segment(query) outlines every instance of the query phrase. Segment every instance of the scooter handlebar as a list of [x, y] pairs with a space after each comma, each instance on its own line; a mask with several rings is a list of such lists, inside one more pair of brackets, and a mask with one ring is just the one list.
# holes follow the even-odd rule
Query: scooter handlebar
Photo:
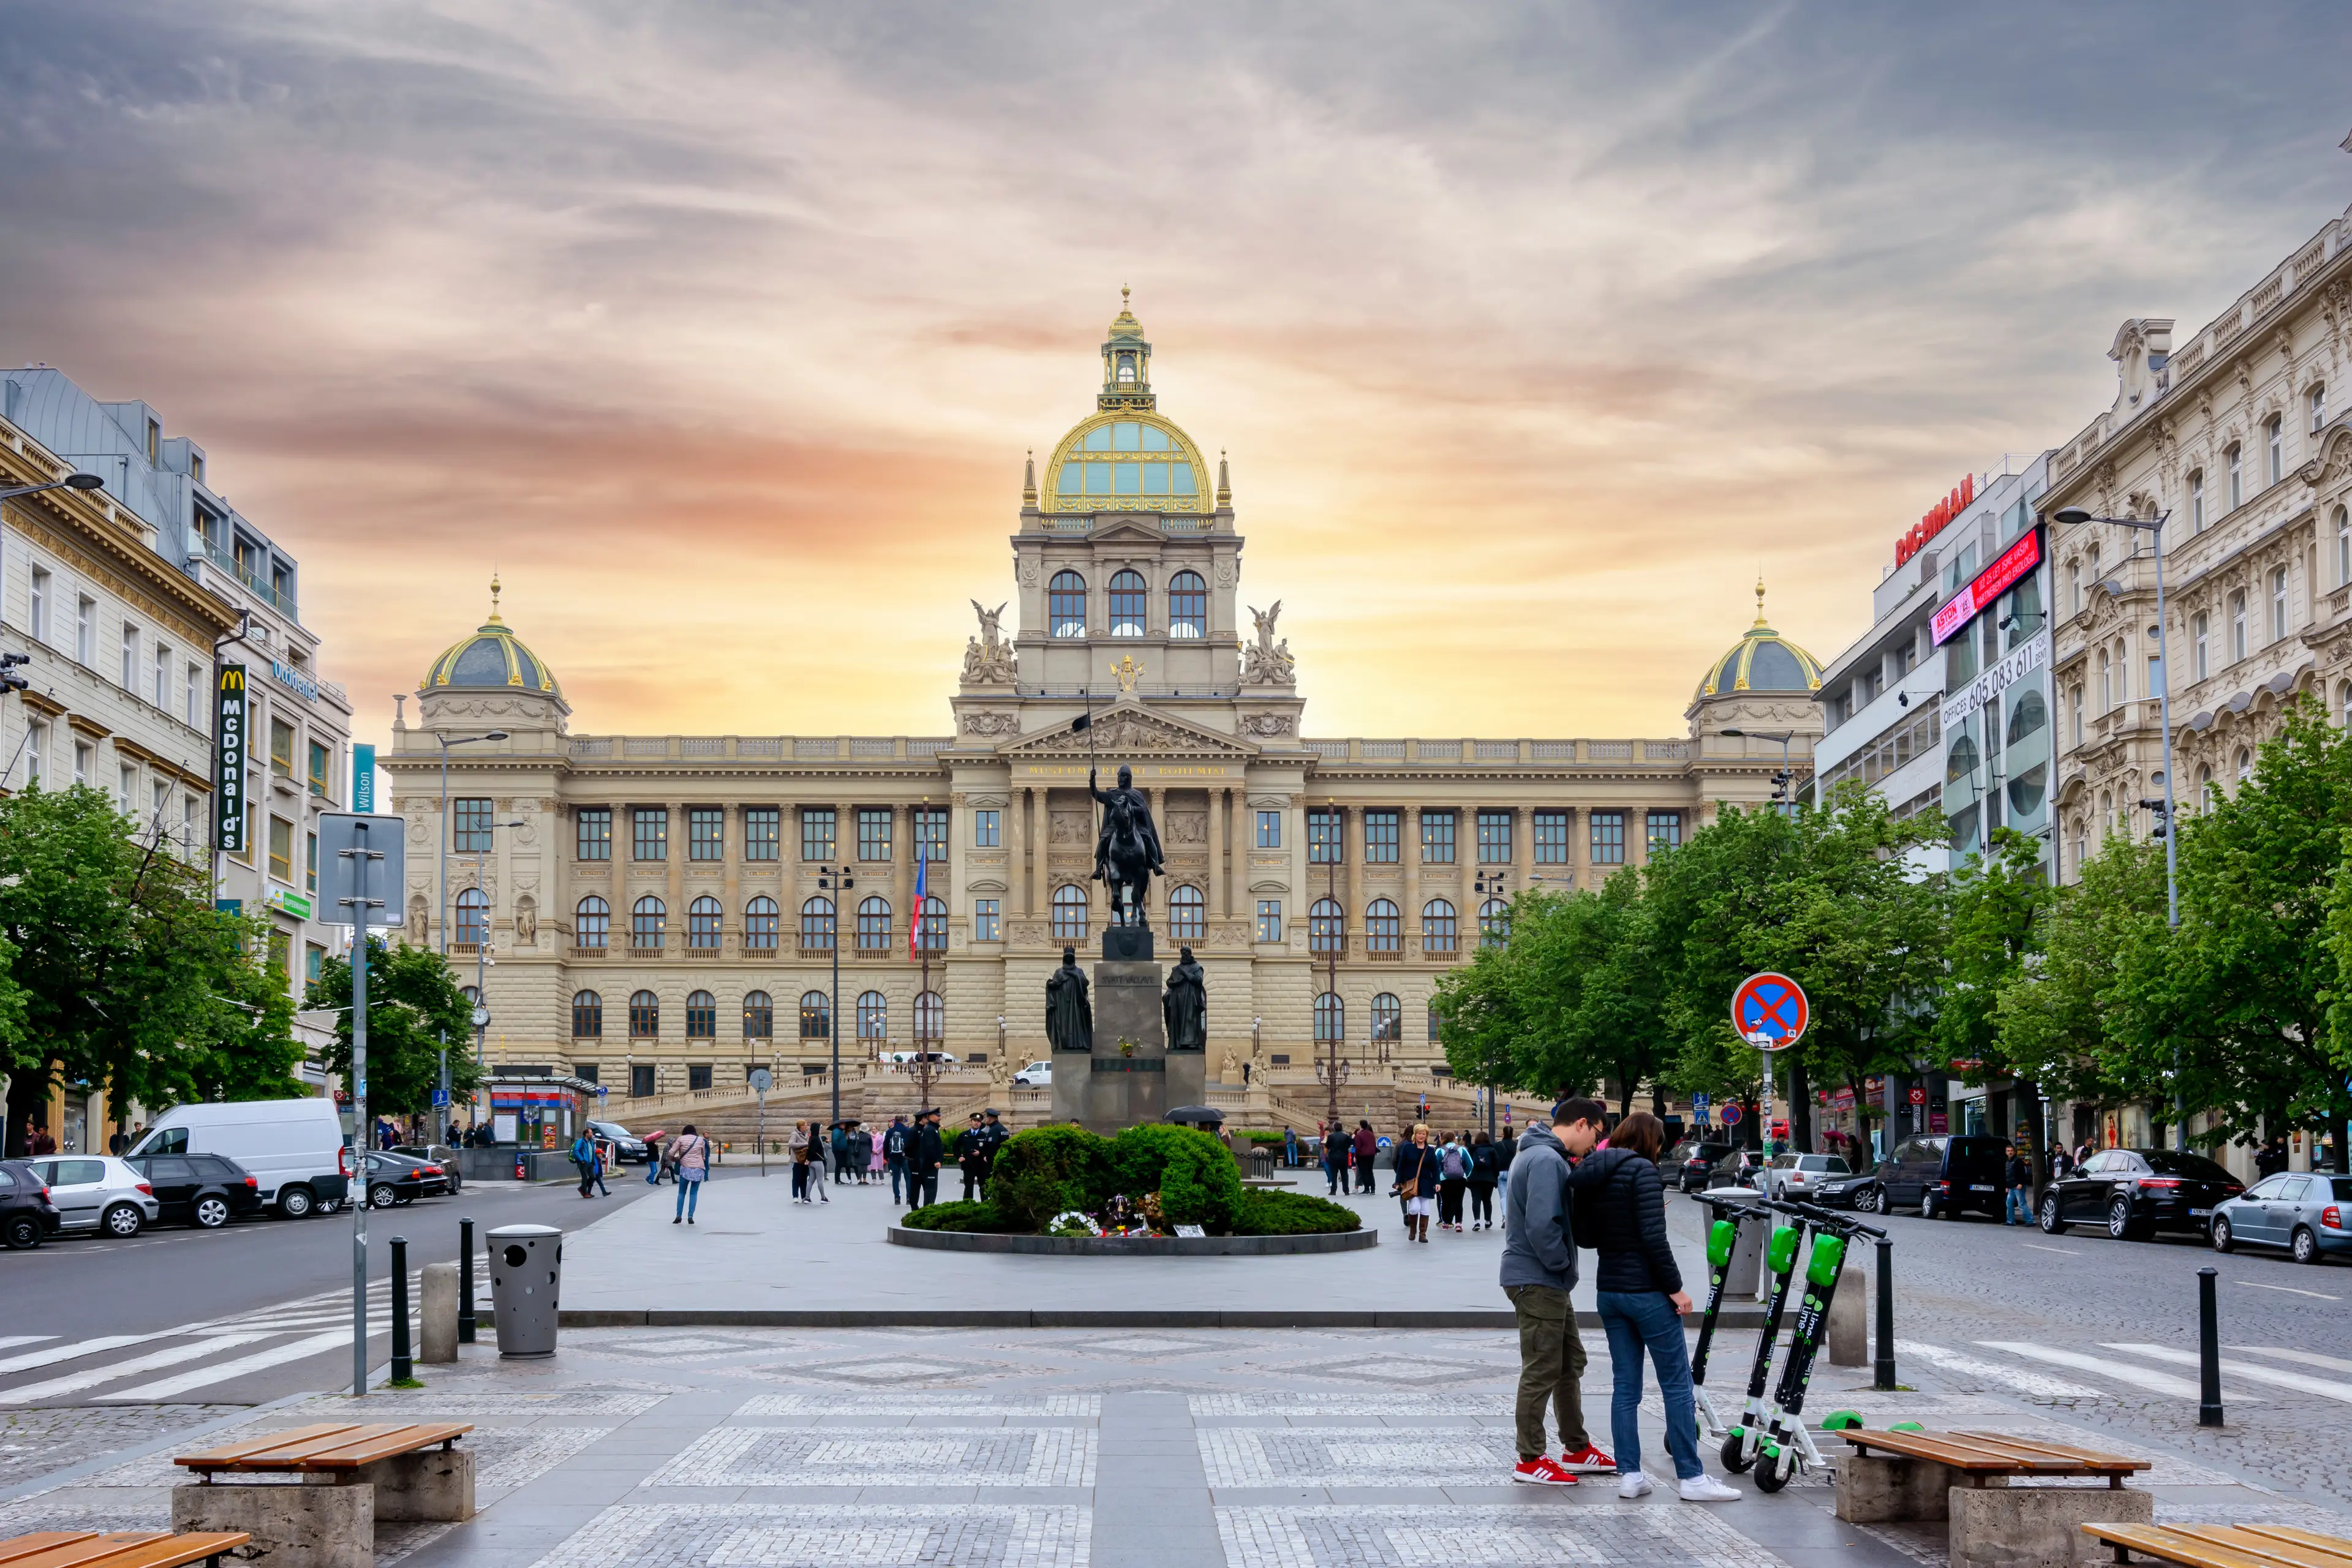
[[1885, 1230], [1861, 1222], [1850, 1216], [1811, 1204], [1796, 1201], [1774, 1200], [1770, 1206], [1799, 1215], [1818, 1226], [1843, 1232], [1865, 1234], [1883, 1238], [1887, 1234]]

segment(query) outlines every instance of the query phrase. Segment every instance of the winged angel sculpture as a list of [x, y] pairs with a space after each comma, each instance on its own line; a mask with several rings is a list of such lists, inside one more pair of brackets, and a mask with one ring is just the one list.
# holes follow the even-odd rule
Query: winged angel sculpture
[[969, 639], [961, 676], [966, 683], [1013, 683], [1016, 678], [1016, 657], [1013, 647], [1000, 637], [1001, 616], [1007, 605], [1002, 604], [992, 612], [971, 600], [980, 623], [981, 636]]
[[1275, 638], [1276, 624], [1283, 605], [1279, 600], [1264, 612], [1251, 606], [1255, 627], [1255, 642], [1244, 647], [1244, 684], [1296, 685], [1295, 663], [1285, 638], [1278, 642]]

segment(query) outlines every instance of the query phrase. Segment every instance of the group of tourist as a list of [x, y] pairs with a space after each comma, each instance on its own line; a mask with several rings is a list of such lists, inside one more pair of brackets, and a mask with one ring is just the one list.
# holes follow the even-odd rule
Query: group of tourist
[[[793, 1169], [793, 1201], [802, 1204], [829, 1204], [828, 1184], [890, 1183], [893, 1202], [915, 1210], [939, 1202], [940, 1173], [949, 1150], [939, 1108], [918, 1111], [911, 1121], [905, 1115], [895, 1116], [878, 1136], [855, 1120], [820, 1127], [807, 1119], [797, 1122], [786, 1144]], [[982, 1198], [997, 1149], [1012, 1135], [993, 1108], [970, 1115], [968, 1126], [956, 1134], [953, 1148], [963, 1179], [962, 1199], [972, 1202]]]

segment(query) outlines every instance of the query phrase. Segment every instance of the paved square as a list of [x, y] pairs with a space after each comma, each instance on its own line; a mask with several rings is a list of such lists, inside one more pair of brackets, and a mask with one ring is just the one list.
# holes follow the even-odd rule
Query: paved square
[[1564, 1563], [1612, 1568], [1768, 1568], [1783, 1561], [1729, 1524], [1725, 1515], [1655, 1499], [1651, 1503], [1501, 1506], [1220, 1507], [1215, 1514], [1229, 1568], [1558, 1568]]
[[978, 1381], [1010, 1370], [1010, 1363], [982, 1361], [962, 1362], [919, 1355], [889, 1355], [814, 1363], [780, 1363], [740, 1369], [749, 1374], [783, 1381], [824, 1381], [870, 1386], [913, 1385], [940, 1385]]
[[947, 1428], [824, 1429], [721, 1426], [704, 1435], [642, 1483], [645, 1487], [837, 1486], [910, 1487], [971, 1486], [1092, 1486], [1097, 1445], [1095, 1430], [1070, 1428]]
[[1402, 1387], [1429, 1387], [1517, 1377], [1517, 1364], [1403, 1354], [1381, 1353], [1315, 1362], [1281, 1363], [1278, 1368], [1260, 1363], [1248, 1370], [1278, 1372], [1286, 1376], [1325, 1378], [1387, 1384]]
[[824, 1506], [730, 1504], [706, 1508], [622, 1505], [608, 1509], [537, 1563], [536, 1568], [621, 1568], [627, 1564], [690, 1565], [699, 1568], [855, 1568], [885, 1564], [937, 1568], [1084, 1568], [1087, 1561], [1088, 1510], [1069, 1505]]
[[1093, 1418], [1100, 1415], [1101, 1397], [1098, 1394], [1057, 1394], [883, 1391], [763, 1395], [749, 1400], [735, 1414], [740, 1417], [830, 1415], [849, 1416], [950, 1415], [964, 1418], [983, 1416]]

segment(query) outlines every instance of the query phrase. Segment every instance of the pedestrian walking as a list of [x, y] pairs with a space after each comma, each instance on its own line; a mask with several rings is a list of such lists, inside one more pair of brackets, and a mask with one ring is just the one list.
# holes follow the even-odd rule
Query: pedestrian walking
[[1342, 1195], [1348, 1182], [1348, 1161], [1351, 1144], [1345, 1132], [1334, 1130], [1322, 1134], [1321, 1162], [1327, 1177], [1327, 1195]]
[[882, 1141], [886, 1165], [888, 1171], [894, 1205], [902, 1204], [901, 1187], [908, 1178], [908, 1152], [910, 1131], [903, 1115], [895, 1116]]
[[1402, 1203], [1407, 1240], [1427, 1244], [1431, 1215], [1435, 1207], [1436, 1189], [1442, 1182], [1442, 1164], [1438, 1153], [1428, 1146], [1428, 1128], [1417, 1122], [1412, 1129], [1407, 1142], [1398, 1146], [1393, 1173], [1393, 1190]]
[[1295, 1128], [1286, 1126], [1283, 1131], [1284, 1145], [1284, 1164], [1286, 1169], [1296, 1169], [1298, 1164], [1299, 1144]]
[[1357, 1191], [1368, 1195], [1373, 1192], [1375, 1161], [1378, 1150], [1378, 1139], [1368, 1121], [1360, 1121], [1353, 1138], [1352, 1160], [1357, 1174]]
[[1439, 1188], [1438, 1222], [1441, 1228], [1461, 1233], [1463, 1228], [1464, 1205], [1470, 1168], [1469, 1153], [1459, 1134], [1449, 1136], [1439, 1154], [1441, 1164]]
[[[1616, 1461], [1592, 1446], [1583, 1421], [1580, 1380], [1588, 1362], [1569, 1300], [1578, 1279], [1569, 1156], [1589, 1154], [1600, 1138], [1606, 1110], [1597, 1100], [1570, 1098], [1553, 1108], [1550, 1128], [1532, 1127], [1515, 1144], [1515, 1180], [1510, 1186], [1499, 1283], [1513, 1307], [1519, 1342], [1520, 1370], [1515, 1408], [1517, 1461], [1511, 1479], [1524, 1484], [1573, 1486], [1579, 1474], [1613, 1470]], [[1562, 1452], [1556, 1461], [1547, 1451], [1545, 1413], [1551, 1406]]]
[[2050, 1152], [2051, 1177], [2053, 1183], [2066, 1179], [2073, 1170], [2073, 1160], [2070, 1152], [2062, 1142], [2052, 1146]]
[[593, 1196], [593, 1189], [596, 1177], [596, 1152], [594, 1141], [591, 1133], [584, 1130], [575, 1139], [570, 1150], [570, 1157], [579, 1175], [578, 1195], [584, 1200]]
[[866, 1152], [865, 1181], [877, 1184], [882, 1180], [886, 1161], [881, 1138], [871, 1129], [860, 1129]]
[[1469, 1149], [1470, 1163], [1466, 1184], [1470, 1202], [1470, 1229], [1494, 1228], [1494, 1196], [1500, 1171], [1497, 1147], [1486, 1132], [1474, 1133]]
[[810, 1123], [804, 1119], [797, 1121], [786, 1141], [786, 1150], [792, 1171], [792, 1201], [804, 1204], [810, 1201], [807, 1195], [809, 1166]]
[[968, 1202], [979, 1201], [983, 1163], [982, 1153], [983, 1140], [981, 1113], [974, 1111], [968, 1117], [968, 1126], [956, 1136], [955, 1150], [962, 1182], [962, 1200]]
[[606, 1172], [618, 1164], [618, 1147], [601, 1137], [594, 1140], [596, 1159], [594, 1166], [595, 1179], [599, 1195], [611, 1196], [610, 1190], [605, 1182]]
[[2032, 1178], [2032, 1167], [2021, 1148], [2012, 1145], [2010, 1150], [2005, 1174], [2006, 1190], [2005, 1225], [2033, 1225]]
[[709, 1141], [698, 1134], [693, 1124], [685, 1124], [676, 1144], [676, 1178], [677, 1185], [677, 1214], [672, 1223], [695, 1224], [694, 1212], [698, 1204], [699, 1190], [706, 1178], [711, 1152]]
[[831, 1181], [836, 1184], [842, 1183], [847, 1163], [847, 1145], [848, 1134], [846, 1123], [835, 1122], [829, 1129], [828, 1145], [831, 1155]]
[[1583, 1221], [1582, 1233], [1598, 1249], [1597, 1305], [1611, 1348], [1612, 1369], [1612, 1425], [1621, 1499], [1647, 1496], [1654, 1488], [1641, 1468], [1638, 1426], [1644, 1348], [1657, 1374], [1664, 1412], [1665, 1439], [1683, 1501], [1736, 1501], [1743, 1494], [1706, 1474], [1698, 1456], [1694, 1390], [1682, 1318], [1692, 1310], [1664, 1227], [1664, 1184], [1656, 1163], [1664, 1147], [1664, 1125], [1649, 1112], [1633, 1112], [1611, 1130], [1609, 1145], [1580, 1162], [1566, 1179]]
[[944, 1154], [939, 1123], [940, 1112], [934, 1107], [920, 1110], [909, 1143], [908, 1161], [908, 1206], [911, 1212], [937, 1202], [939, 1173]]

